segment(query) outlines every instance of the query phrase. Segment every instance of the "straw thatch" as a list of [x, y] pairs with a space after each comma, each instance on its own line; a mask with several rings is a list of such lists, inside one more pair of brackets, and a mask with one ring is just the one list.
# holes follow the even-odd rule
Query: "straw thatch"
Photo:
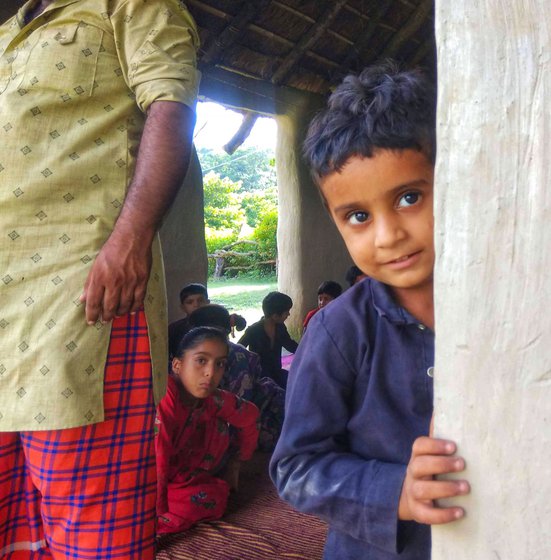
[[187, 4], [198, 24], [201, 38], [200, 65], [203, 73], [207, 75], [217, 69], [270, 83], [276, 86], [286, 86], [305, 91], [324, 95], [347, 73], [389, 57], [395, 58], [406, 66], [422, 65], [432, 74], [435, 66], [435, 54], [433, 20], [433, 0], [187, 0]]

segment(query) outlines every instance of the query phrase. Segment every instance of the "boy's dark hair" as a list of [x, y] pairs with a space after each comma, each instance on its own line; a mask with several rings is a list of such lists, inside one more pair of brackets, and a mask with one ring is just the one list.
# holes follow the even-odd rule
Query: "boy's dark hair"
[[230, 331], [230, 316], [228, 311], [223, 306], [215, 304], [209, 304], [193, 311], [189, 317], [189, 322], [192, 327], [201, 327], [206, 326], [219, 328], [228, 334]]
[[190, 295], [201, 294], [205, 296], [205, 299], [208, 299], [208, 293], [207, 289], [203, 284], [197, 283], [191, 283], [184, 286], [180, 292], [180, 302], [184, 303], [185, 298]]
[[342, 288], [340, 284], [334, 281], [330, 280], [328, 281], [324, 281], [319, 287], [317, 293], [318, 295], [322, 294], [326, 294], [330, 296], [335, 299], [342, 294]]
[[347, 271], [345, 276], [345, 280], [349, 283], [350, 287], [354, 285], [358, 276], [361, 276], [365, 274], [355, 265], [352, 265]]
[[195, 347], [206, 340], [216, 339], [224, 343], [229, 350], [228, 339], [226, 333], [219, 328], [207, 326], [201, 326], [190, 330], [180, 341], [178, 345], [175, 357], [181, 359], [186, 351]]
[[269, 317], [273, 315], [279, 315], [291, 309], [293, 304], [292, 299], [287, 295], [281, 292], [273, 291], [266, 295], [262, 302], [262, 309], [265, 317]]
[[348, 75], [329, 97], [327, 108], [315, 117], [310, 125], [304, 145], [304, 154], [316, 181], [342, 168], [351, 156], [371, 157], [377, 148], [395, 150], [414, 149], [422, 152], [434, 164], [436, 153], [436, 99], [434, 86], [420, 70], [400, 71], [396, 63], [389, 61], [381, 65], [367, 67], [358, 75]]

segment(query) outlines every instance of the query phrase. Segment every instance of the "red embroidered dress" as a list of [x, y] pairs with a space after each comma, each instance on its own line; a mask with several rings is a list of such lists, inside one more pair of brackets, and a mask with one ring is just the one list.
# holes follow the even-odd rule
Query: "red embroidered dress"
[[203, 400], [198, 400], [194, 407], [185, 406], [180, 399], [178, 386], [173, 379], [169, 378], [167, 393], [158, 406], [156, 421], [157, 487], [157, 514], [159, 518], [158, 533], [180, 532], [187, 529], [197, 522], [220, 518], [224, 512], [229, 492], [229, 485], [216, 475], [222, 466], [222, 461], [230, 445], [229, 425], [236, 427], [237, 436], [231, 440], [237, 443], [239, 460], [249, 460], [256, 447], [258, 436], [258, 410], [255, 405], [223, 390], [216, 390], [214, 394]]

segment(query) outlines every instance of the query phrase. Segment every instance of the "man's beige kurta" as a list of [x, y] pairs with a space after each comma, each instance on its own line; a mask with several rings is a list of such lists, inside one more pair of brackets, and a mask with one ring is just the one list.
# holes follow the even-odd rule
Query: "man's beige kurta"
[[[73, 427], [103, 421], [103, 375], [110, 334], [110, 325], [87, 326], [80, 296], [94, 258], [110, 234], [124, 202], [126, 190], [133, 175], [138, 146], [148, 106], [156, 100], [176, 101], [194, 107], [199, 78], [195, 66], [198, 41], [195, 26], [187, 10], [177, 0], [56, 0], [39, 16], [25, 27], [23, 20], [28, 4], [0, 30], [0, 431], [42, 430]], [[167, 363], [166, 350], [166, 300], [158, 240], [153, 247], [154, 262], [145, 303], [151, 345], [154, 386], [157, 399], [164, 393]]]

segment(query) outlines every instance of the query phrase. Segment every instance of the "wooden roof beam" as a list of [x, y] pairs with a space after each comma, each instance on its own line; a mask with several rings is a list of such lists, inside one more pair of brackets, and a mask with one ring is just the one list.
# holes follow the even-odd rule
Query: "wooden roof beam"
[[232, 155], [244, 142], [250, 134], [258, 117], [257, 113], [247, 111], [244, 114], [243, 119], [239, 128], [234, 135], [223, 147], [224, 151], [229, 155]]
[[394, 58], [405, 41], [411, 38], [423, 24], [433, 9], [433, 0], [423, 0], [419, 6], [410, 18], [392, 38], [384, 49], [381, 54], [381, 58]]
[[234, 43], [244, 31], [249, 23], [260, 11], [265, 9], [272, 0], [246, 0], [238, 13], [205, 52], [201, 60], [202, 66], [207, 66], [214, 65], [222, 52]]
[[347, 55], [340, 65], [339, 70], [332, 73], [330, 77], [330, 82], [333, 82], [337, 76], [343, 75], [348, 73], [354, 61], [361, 58], [361, 55], [371, 40], [373, 35], [380, 23], [394, 3], [394, 0], [383, 0], [378, 3], [378, 7], [374, 16], [369, 19], [367, 26], [361, 38], [349, 51]]
[[303, 56], [307, 50], [315, 44], [335, 19], [348, 0], [335, 0], [327, 5], [328, 7], [319, 19], [317, 25], [312, 26], [310, 30], [299, 42], [296, 46], [283, 61], [279, 68], [274, 73], [271, 80], [273, 84], [280, 84], [289, 74]]

